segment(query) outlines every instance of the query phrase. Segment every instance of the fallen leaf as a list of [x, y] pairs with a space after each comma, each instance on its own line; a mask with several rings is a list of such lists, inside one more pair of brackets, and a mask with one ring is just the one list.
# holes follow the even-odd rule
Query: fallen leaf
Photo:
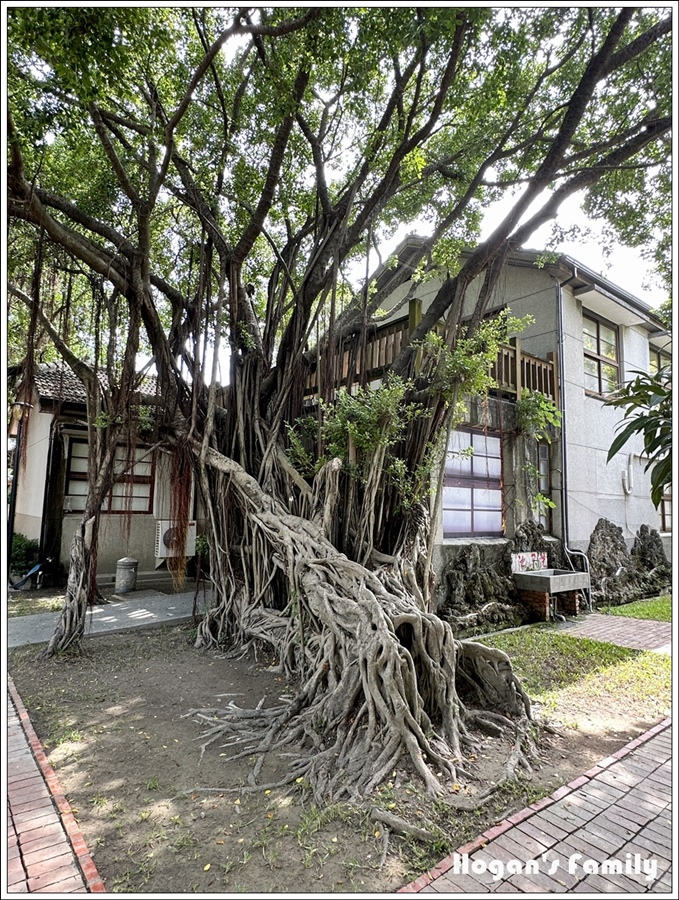
[[204, 866], [204, 871], [208, 871], [211, 867], [211, 864], [209, 863]]
[[381, 836], [381, 832], [378, 830], [377, 829], [374, 833], [374, 835], [377, 839], [378, 838]]
[[241, 802], [239, 798], [238, 798], [234, 800], [234, 804], [236, 805], [240, 805], [240, 801]]
[[224, 843], [224, 841], [222, 840], [216, 840], [216, 844], [223, 845]]
[[333, 837], [330, 841], [336, 843], [338, 841], [337, 837]]
[[268, 789], [264, 791], [265, 795], [268, 795], [272, 792], [270, 791], [272, 790]]

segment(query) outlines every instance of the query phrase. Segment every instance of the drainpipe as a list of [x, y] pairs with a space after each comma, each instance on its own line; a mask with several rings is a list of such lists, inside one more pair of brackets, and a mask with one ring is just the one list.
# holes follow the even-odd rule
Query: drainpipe
[[[560, 439], [562, 466], [562, 481], [561, 485], [563, 542], [564, 550], [571, 566], [576, 570], [571, 557], [576, 556], [582, 557], [586, 573], [590, 576], [590, 566], [588, 558], [583, 551], [573, 549], [569, 547], [568, 483], [567, 446], [567, 412], [564, 400], [565, 392], [564, 355], [563, 293], [562, 288], [577, 277], [577, 268], [573, 266], [573, 274], [563, 282], [559, 282], [555, 276], [549, 273], [556, 283], [557, 293], [557, 340], [559, 351], [558, 365], [560, 390], [562, 399]], [[591, 576], [586, 598], [588, 609], [592, 612], [591, 581]]]

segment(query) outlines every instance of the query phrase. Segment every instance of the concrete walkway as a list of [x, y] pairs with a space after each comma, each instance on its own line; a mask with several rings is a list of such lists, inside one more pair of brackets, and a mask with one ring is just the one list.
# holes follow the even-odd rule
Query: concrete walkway
[[[92, 608], [87, 615], [86, 636], [123, 631], [132, 628], [190, 621], [192, 617], [194, 591], [174, 594], [165, 594], [155, 590], [133, 591], [123, 599]], [[7, 646], [11, 648], [48, 642], [52, 635], [59, 614], [50, 612], [34, 615], [7, 618]], [[198, 596], [198, 610], [201, 614], [211, 597], [208, 589], [204, 596], [201, 590]]]

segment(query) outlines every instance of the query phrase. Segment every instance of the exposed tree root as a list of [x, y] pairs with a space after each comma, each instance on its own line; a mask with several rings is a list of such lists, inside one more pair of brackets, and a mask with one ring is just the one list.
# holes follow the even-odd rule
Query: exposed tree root
[[378, 807], [373, 807], [370, 814], [373, 821], [382, 823], [393, 830], [425, 842], [430, 843], [440, 840], [441, 836], [409, 823], [403, 819], [388, 812]]
[[[301, 685], [294, 699], [248, 711], [231, 702], [223, 708], [190, 711], [203, 726], [201, 753], [218, 740], [232, 751], [230, 758], [256, 757], [249, 784], [255, 786], [267, 753], [291, 752], [290, 774], [281, 783], [302, 779], [309, 782], [316, 800], [366, 797], [386, 778], [401, 759], [409, 761], [430, 795], [442, 795], [445, 783], [466, 776], [462, 751], [476, 748], [469, 726], [479, 726], [517, 739], [511, 769], [524, 766], [522, 754], [531, 708], [505, 654], [476, 642], [456, 641], [450, 625], [426, 610], [409, 561], [401, 556], [372, 570], [340, 554], [325, 535], [331, 524], [327, 503], [319, 502], [317, 522], [290, 514], [232, 461], [209, 450], [208, 463], [224, 474], [239, 500], [250, 540], [243, 548], [243, 583], [229, 576], [228, 589], [215, 591], [218, 601], [199, 628], [198, 644], [215, 647], [227, 632], [232, 652], [262, 641], [278, 652], [281, 670]], [[283, 611], [271, 607], [275, 571], [286, 583], [288, 601]], [[457, 694], [460, 676], [475, 698], [474, 711], [468, 712]], [[326, 484], [332, 480], [332, 470], [327, 470]], [[211, 630], [220, 622], [217, 635]]]

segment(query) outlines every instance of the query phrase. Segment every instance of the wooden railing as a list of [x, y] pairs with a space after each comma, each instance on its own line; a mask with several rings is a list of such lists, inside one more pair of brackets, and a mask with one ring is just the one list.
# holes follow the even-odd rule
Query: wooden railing
[[[518, 339], [511, 345], [502, 345], [498, 358], [491, 367], [491, 374], [498, 386], [490, 392], [519, 398], [524, 389], [539, 391], [559, 406], [557, 369], [555, 354], [549, 354], [547, 361], [523, 352]], [[366, 380], [370, 382], [379, 379], [407, 342], [409, 334], [409, 321], [405, 319], [379, 329], [367, 337], [365, 348], [361, 347], [360, 340], [356, 335], [346, 341], [341, 357], [342, 361], [340, 378], [335, 377], [335, 386], [347, 386], [348, 379], [353, 384], [359, 381], [363, 370], [363, 358], [365, 358]], [[318, 395], [318, 382], [317, 371], [315, 368], [307, 377], [304, 396], [311, 397]]]

